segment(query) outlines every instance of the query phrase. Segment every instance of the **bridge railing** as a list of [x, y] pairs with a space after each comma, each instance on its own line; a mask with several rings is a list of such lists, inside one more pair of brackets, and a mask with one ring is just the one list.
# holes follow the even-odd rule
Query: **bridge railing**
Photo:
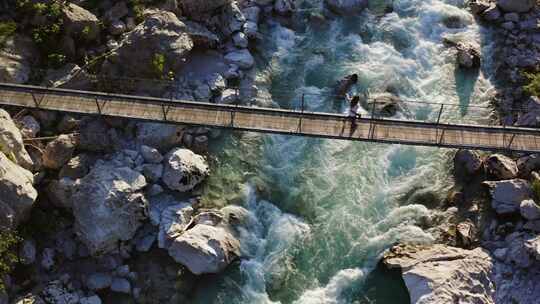
[[[461, 123], [485, 125], [490, 124], [496, 125], [500, 124], [493, 112], [493, 108], [483, 105], [432, 102], [428, 101], [407, 99], [403, 98], [396, 104], [397, 110], [391, 115], [372, 110], [369, 105], [377, 105], [370, 100], [364, 105], [365, 115], [379, 119], [397, 118], [407, 120], [412, 120], [443, 124]], [[274, 88], [267, 90], [267, 94], [258, 94], [258, 89], [235, 87], [236, 94], [243, 97], [247, 96], [250, 104], [270, 104], [277, 101], [282, 108], [292, 110], [301, 111], [328, 112], [341, 114], [347, 111], [342, 98], [329, 91], [310, 92], [309, 90], [279, 89]], [[163, 79], [148, 79], [128, 77], [109, 77], [101, 75], [90, 75], [86, 74], [85, 78], [92, 83], [93, 90], [102, 92], [132, 94], [139, 95], [143, 94], [155, 97], [166, 97], [171, 100], [180, 99], [184, 100], [197, 93], [196, 89], [186, 87], [186, 83], [181, 83], [177, 80]], [[517, 117], [528, 109], [522, 108], [515, 108], [506, 112]], [[320, 102], [313, 103], [314, 100], [324, 100], [324, 102], [333, 105], [319, 106]]]

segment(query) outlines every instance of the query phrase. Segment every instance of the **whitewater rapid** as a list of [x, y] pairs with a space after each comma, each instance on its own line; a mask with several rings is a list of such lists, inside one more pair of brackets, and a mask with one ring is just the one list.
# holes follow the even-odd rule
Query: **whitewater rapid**
[[[229, 164], [243, 164], [230, 180], [240, 185], [230, 188], [242, 191], [242, 203], [250, 212], [251, 220], [241, 236], [243, 258], [238, 268], [221, 276], [209, 297], [197, 301], [207, 303], [211, 297], [214, 303], [293, 303], [298, 304], [369, 303], [365, 295], [365, 282], [376, 266], [383, 252], [396, 242], [431, 243], [435, 238], [421, 228], [431, 212], [423, 205], [425, 198], [442, 200], [450, 185], [449, 171], [446, 165], [452, 152], [433, 148], [384, 145], [275, 135], [261, 135], [247, 134], [234, 144], [225, 145], [227, 158], [219, 165], [235, 171]], [[482, 31], [464, 8], [464, 0], [393, 0], [394, 11], [383, 16], [367, 11], [358, 16], [332, 19], [324, 26], [311, 26], [304, 15], [306, 25], [291, 29], [274, 21], [263, 26], [264, 42], [258, 49], [260, 58], [267, 63], [260, 70], [257, 79], [260, 89], [272, 96], [273, 102], [283, 107], [299, 107], [302, 94], [309, 111], [334, 111], [334, 99], [330, 97], [335, 80], [350, 73], [358, 73], [360, 77], [356, 92], [368, 89], [372, 92], [390, 90], [403, 98], [413, 100], [427, 100], [431, 103], [453, 103], [461, 105], [444, 113], [443, 119], [469, 122], [484, 119], [488, 113], [473, 109], [470, 105], [486, 105], [492, 86], [489, 81], [489, 57], [484, 61], [485, 69], [475, 74], [464, 73], [455, 69], [455, 54], [442, 43], [443, 37], [464, 39], [483, 45], [483, 54], [489, 54], [491, 46], [483, 41], [489, 34]], [[414, 119], [436, 118], [438, 107], [432, 104], [419, 104], [408, 109]], [[299, 2], [300, 7], [315, 10], [322, 7], [321, 0]], [[459, 20], [460, 27], [448, 26], [447, 19]], [[387, 286], [371, 286], [376, 289]]]

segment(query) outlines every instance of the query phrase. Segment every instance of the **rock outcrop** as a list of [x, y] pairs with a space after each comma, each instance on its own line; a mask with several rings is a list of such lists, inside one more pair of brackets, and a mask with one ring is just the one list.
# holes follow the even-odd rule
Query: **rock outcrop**
[[75, 219], [75, 232], [88, 248], [91, 254], [96, 254], [110, 251], [116, 249], [119, 241], [125, 241], [131, 239], [145, 218], [146, 200], [144, 196], [140, 191], [146, 186], [146, 181], [143, 175], [126, 166], [115, 166], [109, 163], [98, 162], [88, 175], [80, 180], [73, 197], [73, 212]]
[[25, 168], [30, 170], [33, 166], [33, 162], [30, 156], [26, 150], [23, 142], [22, 135], [20, 131], [15, 124], [8, 113], [4, 110], [0, 108], [0, 152], [2, 152], [15, 161], [21, 166]]
[[141, 144], [156, 148], [160, 150], [164, 150], [166, 151], [182, 143], [182, 140], [184, 132], [183, 131], [185, 127], [176, 125], [156, 123], [145, 123], [147, 122], [137, 124], [137, 128], [136, 137]]
[[63, 25], [65, 29], [66, 34], [72, 37], [83, 37], [87, 41], [93, 41], [99, 39], [100, 30], [100, 26], [99, 21], [95, 15], [83, 8], [73, 3], [69, 3], [63, 10]]
[[485, 162], [486, 170], [489, 174], [498, 179], [511, 179], [516, 177], [518, 172], [518, 168], [516, 162], [510, 158], [500, 154], [494, 154], [487, 158]]
[[193, 220], [194, 226], [183, 233], [172, 241], [168, 249], [169, 255], [176, 261], [184, 265], [193, 273], [197, 275], [208, 273], [218, 273], [222, 271], [236, 258], [240, 256], [240, 244], [233, 232], [233, 228], [222, 212], [212, 212], [199, 213]]
[[33, 185], [33, 177], [32, 173], [12, 162], [7, 156], [0, 152], [0, 226], [6, 228], [15, 228], [19, 223], [27, 218], [37, 197], [37, 192]]
[[38, 62], [39, 58], [39, 54], [37, 48], [30, 38], [20, 35], [16, 35], [7, 39], [4, 44], [4, 47], [0, 49], [0, 81], [8, 83], [26, 83], [29, 79], [32, 65]]
[[527, 200], [531, 198], [532, 193], [530, 185], [528, 181], [520, 179], [509, 180], [490, 182], [485, 182], [483, 183], [489, 187], [492, 200], [491, 205], [498, 214], [509, 214], [519, 212], [521, 203], [525, 200]]
[[153, 78], [162, 76], [169, 72], [178, 70], [193, 47], [194, 43], [188, 32], [188, 27], [176, 17], [174, 13], [163, 11], [156, 11], [146, 17], [145, 21], [137, 26], [134, 30], [130, 32], [123, 38], [115, 52], [103, 66], [103, 72], [113, 76], [125, 76], [141, 78]]
[[209, 174], [209, 169], [208, 165], [203, 157], [192, 152], [192, 151], [185, 149], [177, 148], [170, 151], [165, 158], [165, 165], [163, 177], [163, 182], [172, 190], [176, 190], [182, 192], [190, 191], [205, 179]]
[[388, 267], [401, 269], [403, 278], [409, 292], [411, 303], [418, 304], [438, 303], [442, 304], [465, 303], [494, 304], [495, 287], [492, 281], [492, 271], [493, 265], [490, 255], [482, 249], [467, 250], [441, 245], [432, 245], [430, 246], [395, 246], [386, 254], [384, 262]]
[[75, 150], [77, 141], [75, 137], [71, 135], [60, 135], [54, 140], [48, 143], [45, 149], [43, 156], [43, 164], [46, 168], [53, 169], [59, 169], [67, 163], [72, 158], [74, 150]]
[[458, 179], [463, 180], [469, 180], [482, 169], [483, 162], [477, 152], [468, 150], [459, 150], [454, 157], [454, 174]]

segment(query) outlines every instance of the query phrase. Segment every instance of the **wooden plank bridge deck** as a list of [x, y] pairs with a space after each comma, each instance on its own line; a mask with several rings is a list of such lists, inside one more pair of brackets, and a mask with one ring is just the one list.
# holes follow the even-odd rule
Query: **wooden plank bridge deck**
[[526, 128], [432, 123], [416, 121], [407, 121], [391, 119], [363, 118], [358, 120], [357, 128], [352, 130], [350, 121], [345, 115], [229, 105], [224, 105], [183, 101], [148, 97], [48, 88], [24, 85], [4, 84], [0, 83], [0, 105], [83, 114], [128, 118], [149, 121], [206, 126], [269, 133], [274, 133], [325, 138], [385, 143], [497, 151], [540, 152], [540, 130]]

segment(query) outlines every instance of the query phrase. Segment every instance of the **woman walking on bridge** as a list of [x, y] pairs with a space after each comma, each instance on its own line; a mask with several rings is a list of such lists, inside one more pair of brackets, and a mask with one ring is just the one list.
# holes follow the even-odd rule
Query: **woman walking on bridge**
[[348, 115], [351, 120], [351, 133], [353, 133], [357, 126], [357, 124], [356, 120], [362, 116], [359, 113], [359, 108], [360, 108], [359, 104], [360, 98], [358, 95], [356, 95], [352, 97], [348, 94], [345, 95], [346, 100], [350, 103]]

